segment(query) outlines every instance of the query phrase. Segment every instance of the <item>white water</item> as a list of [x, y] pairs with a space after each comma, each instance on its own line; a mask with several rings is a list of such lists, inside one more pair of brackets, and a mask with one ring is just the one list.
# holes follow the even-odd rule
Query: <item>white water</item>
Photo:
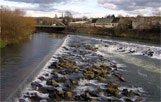
[[[140, 55], [142, 55], [145, 51], [150, 49], [151, 50], [154, 52], [154, 56], [150, 57], [152, 56], [146, 56], [149, 58], [155, 58], [159, 60], [161, 60], [161, 55], [160, 57], [161, 52], [161, 48], [159, 47], [149, 46], [143, 45], [131, 44], [127, 45], [127, 43], [123, 43], [126, 45], [118, 45], [120, 44], [114, 45], [108, 45], [108, 47], [106, 47], [102, 44], [96, 44], [95, 47], [97, 47], [99, 51], [98, 55], [99, 54], [101, 53], [101, 55], [106, 55], [106, 56], [110, 54], [122, 60], [124, 60], [124, 62], [135, 65], [136, 66], [144, 68], [146, 70], [151, 71], [157, 73], [161, 73], [161, 69], [159, 68], [155, 68], [157, 67], [152, 64], [146, 62], [148, 61], [138, 58], [133, 56]], [[128, 53], [131, 49], [135, 50], [135, 52], [133, 53]], [[119, 49], [121, 46], [124, 51], [125, 52], [120, 51]], [[121, 41], [120, 43], [122, 43]], [[107, 43], [106, 44], [107, 46]], [[136, 46], [133, 46], [134, 45]]]

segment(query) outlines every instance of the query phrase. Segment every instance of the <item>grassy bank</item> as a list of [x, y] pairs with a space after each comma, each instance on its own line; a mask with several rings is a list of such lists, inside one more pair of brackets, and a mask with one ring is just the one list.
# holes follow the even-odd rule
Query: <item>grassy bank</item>
[[136, 29], [129, 29], [122, 31], [124, 30], [120, 30], [113, 28], [115, 29], [111, 28], [107, 28], [91, 27], [83, 27], [69, 26], [71, 27], [67, 27], [66, 31], [69, 32], [78, 33], [87, 34], [98, 35], [102, 35], [116, 37], [128, 38], [133, 39], [145, 40], [149, 40], [154, 41], [159, 43], [161, 39], [160, 36], [160, 29], [144, 29], [140, 30]]
[[4, 48], [7, 44], [1, 40], [0, 41], [0, 48]]

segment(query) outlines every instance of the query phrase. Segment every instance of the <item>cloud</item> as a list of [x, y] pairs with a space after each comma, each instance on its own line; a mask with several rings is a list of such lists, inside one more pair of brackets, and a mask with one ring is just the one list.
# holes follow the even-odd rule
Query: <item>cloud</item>
[[[85, 0], [4, 0], [6, 1], [10, 1], [18, 3], [21, 3], [32, 4], [35, 6], [31, 8], [29, 7], [23, 8], [21, 9], [33, 11], [49, 12], [55, 11], [62, 12], [67, 11], [65, 10], [61, 10], [60, 8], [60, 11], [57, 7], [56, 9], [56, 5], [62, 4], [66, 4], [72, 2], [83, 1], [87, 1]], [[71, 10], [71, 12], [75, 13], [75, 12]]]
[[127, 12], [131, 12], [136, 11], [134, 12], [139, 12], [148, 11], [146, 10], [147, 8], [158, 9], [160, 7], [161, 1], [161, 0], [98, 0], [98, 4], [102, 7], [112, 9], [119, 10], [123, 10]]
[[21, 2], [28, 3], [41, 4], [48, 4], [55, 3], [66, 2], [68, 0], [5, 0], [8, 1]]

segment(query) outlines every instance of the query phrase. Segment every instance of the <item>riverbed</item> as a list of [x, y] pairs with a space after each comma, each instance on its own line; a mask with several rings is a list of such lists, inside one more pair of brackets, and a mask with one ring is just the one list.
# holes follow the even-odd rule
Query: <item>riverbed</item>
[[[96, 53], [118, 64], [118, 71], [127, 79], [126, 83], [119, 83], [119, 85], [128, 87], [129, 88], [133, 89], [137, 88], [141, 88], [144, 92], [145, 98], [146, 98], [146, 102], [159, 102], [161, 97], [160, 80], [161, 76], [160, 65], [161, 53], [161, 49], [159, 45], [150, 44], [146, 43], [140, 43], [133, 41], [129, 41], [113, 40], [108, 38], [104, 39], [105, 38], [92, 37], [86, 36], [72, 35], [73, 40], [74, 39], [84, 39], [84, 42], [88, 44], [92, 44], [92, 46], [97, 48]], [[32, 72], [33, 68], [48, 54], [54, 49], [56, 49], [58, 44], [61, 42], [65, 36], [66, 35], [49, 34], [45, 33], [42, 33], [35, 35], [34, 39], [30, 42], [21, 45], [21, 47], [19, 46], [12, 48], [7, 47], [8, 50], [3, 49], [2, 52], [2, 65], [1, 76], [2, 88], [1, 86], [2, 97], [5, 97], [14, 91], [14, 90], [30, 72]], [[46, 44], [43, 44], [45, 40]], [[16, 49], [14, 50], [9, 50], [11, 49]]]

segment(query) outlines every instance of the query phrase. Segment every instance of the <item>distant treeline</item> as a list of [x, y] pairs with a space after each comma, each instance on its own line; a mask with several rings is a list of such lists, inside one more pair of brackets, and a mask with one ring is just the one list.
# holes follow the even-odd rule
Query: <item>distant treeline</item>
[[1, 10], [0, 15], [0, 20], [1, 18], [0, 23], [1, 30], [0, 39], [1, 44], [2, 42], [7, 44], [18, 43], [28, 38], [28, 35], [32, 34], [32, 33], [35, 29], [35, 22], [33, 18], [31, 17], [25, 17], [25, 12], [22, 11], [18, 9], [12, 10], [11, 10], [7, 8], [3, 8], [3, 6], [0, 10]]
[[112, 28], [96, 27], [85, 27], [81, 26], [83, 27], [72, 26], [68, 26], [66, 29], [67, 32], [79, 33], [84, 34], [89, 34], [100, 35], [104, 35], [116, 37], [134, 38], [135, 39], [149, 40], [153, 40], [159, 42], [161, 40], [160, 33], [160, 28], [158, 27], [153, 28], [149, 29], [129, 29], [128, 27], [118, 28]]

